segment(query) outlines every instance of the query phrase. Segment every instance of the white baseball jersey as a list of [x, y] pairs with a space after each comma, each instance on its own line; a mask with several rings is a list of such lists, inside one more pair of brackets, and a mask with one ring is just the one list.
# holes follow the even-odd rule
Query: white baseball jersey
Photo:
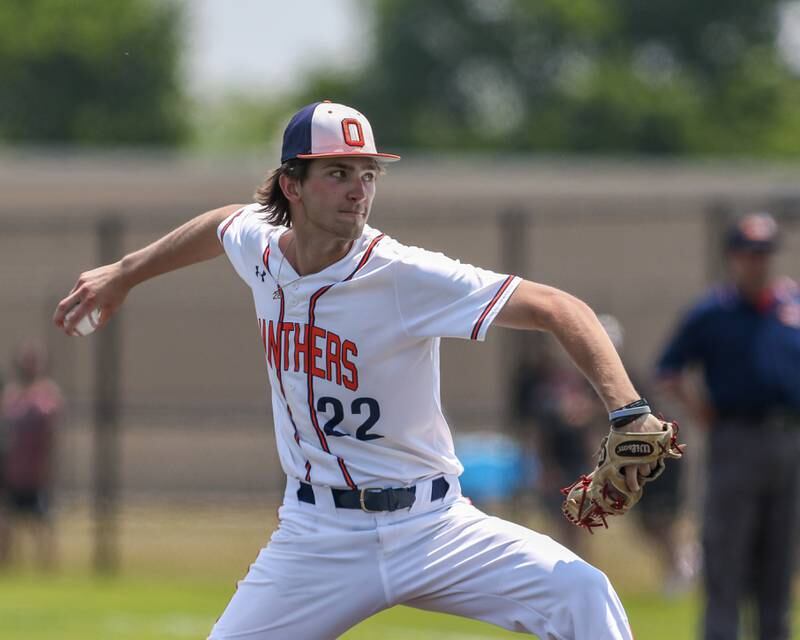
[[443, 255], [404, 245], [368, 226], [345, 257], [321, 271], [300, 277], [284, 258], [277, 240], [288, 228], [269, 225], [255, 203], [235, 212], [219, 226], [218, 236], [237, 273], [251, 287], [272, 390], [272, 403], [277, 444], [282, 467], [288, 476], [318, 485], [346, 488], [405, 486], [442, 474], [459, 475], [462, 469], [440, 404], [439, 338], [450, 337], [483, 340], [492, 322], [521, 279], [464, 264]]

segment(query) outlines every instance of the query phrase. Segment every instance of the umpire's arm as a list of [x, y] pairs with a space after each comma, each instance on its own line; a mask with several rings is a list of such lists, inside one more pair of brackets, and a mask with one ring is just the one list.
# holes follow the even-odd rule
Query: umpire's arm
[[[223, 249], [217, 237], [217, 228], [222, 221], [244, 205], [228, 205], [199, 215], [146, 247], [127, 255], [117, 262], [90, 270], [81, 274], [71, 292], [57, 305], [53, 320], [56, 326], [69, 334], [80, 319], [95, 308], [100, 308], [101, 314], [99, 326], [103, 326], [122, 304], [128, 293], [134, 286], [159, 275], [196, 263], [214, 258], [223, 253]], [[66, 321], [66, 316], [74, 307], [77, 311]]]

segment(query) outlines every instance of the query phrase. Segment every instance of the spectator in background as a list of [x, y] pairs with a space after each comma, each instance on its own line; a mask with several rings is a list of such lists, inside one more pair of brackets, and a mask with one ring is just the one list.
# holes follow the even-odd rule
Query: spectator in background
[[9, 563], [14, 538], [24, 524], [30, 528], [36, 545], [38, 565], [44, 569], [52, 568], [55, 562], [55, 543], [50, 508], [54, 467], [56, 428], [62, 409], [62, 396], [58, 387], [47, 375], [47, 355], [43, 345], [28, 341], [17, 348], [13, 356], [13, 379], [4, 390], [2, 400], [2, 423], [4, 428], [5, 456], [3, 475], [6, 492], [6, 513], [0, 524], [0, 564]]
[[543, 342], [537, 361], [524, 361], [515, 379], [515, 410], [517, 419], [531, 437], [535, 438], [533, 445], [538, 452], [542, 467], [539, 485], [544, 507], [550, 514], [556, 527], [556, 539], [570, 549], [579, 552], [585, 532], [568, 522], [561, 513], [562, 496], [559, 490], [572, 483], [582, 474], [588, 473], [595, 463], [592, 457], [601, 436], [607, 428], [607, 413], [601, 403], [597, 402], [591, 386], [575, 367], [571, 365], [556, 342]]
[[[766, 214], [750, 214], [737, 221], [726, 234], [726, 253], [730, 282], [709, 292], [688, 312], [667, 344], [659, 362], [659, 372], [667, 387], [686, 404], [699, 423], [708, 426], [707, 479], [702, 537], [706, 596], [704, 640], [734, 640], [738, 637], [739, 607], [745, 598], [754, 595], [760, 640], [789, 640], [789, 615], [793, 552], [797, 537], [797, 492], [800, 476], [800, 291], [794, 282], [773, 278], [773, 259], [779, 233], [774, 219]], [[702, 397], [685, 386], [682, 372], [692, 364], [702, 367], [706, 392]]]
[[[523, 426], [522, 433], [536, 434], [535, 448], [539, 451], [543, 469], [540, 485], [543, 503], [557, 525], [557, 538], [570, 549], [583, 551], [584, 532], [567, 521], [561, 513], [562, 496], [559, 490], [571, 483], [582, 474], [588, 474], [596, 464], [597, 443], [608, 429], [607, 414], [590, 386], [559, 352], [556, 343], [543, 343], [538, 362], [524, 360], [516, 379], [516, 414]], [[647, 500], [642, 500], [633, 510], [640, 525], [656, 549], [662, 568], [665, 593], [672, 594], [683, 590], [690, 585], [696, 571], [696, 550], [679, 541], [679, 524], [681, 465], [670, 465], [660, 477], [646, 486]], [[624, 329], [617, 318], [608, 314], [599, 314], [598, 318], [624, 362]], [[649, 397], [647, 390], [629, 364], [625, 363], [633, 384], [645, 397]]]
[[[647, 499], [641, 501], [633, 511], [634, 517], [648, 538], [648, 542], [656, 549], [664, 579], [663, 588], [665, 595], [675, 595], [688, 589], [695, 578], [698, 560], [696, 544], [680, 540], [680, 513], [682, 505], [681, 487], [685, 464], [669, 464], [660, 477], [646, 486]], [[634, 385], [645, 397], [652, 400], [650, 391], [630, 363], [626, 361], [624, 350], [624, 327], [615, 316], [608, 314], [599, 314], [598, 318], [604, 327], [625, 364]]]

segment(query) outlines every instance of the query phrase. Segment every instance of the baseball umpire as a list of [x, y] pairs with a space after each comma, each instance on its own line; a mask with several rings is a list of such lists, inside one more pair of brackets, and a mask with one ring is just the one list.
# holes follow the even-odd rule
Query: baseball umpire
[[284, 133], [281, 164], [256, 192], [256, 204], [226, 206], [202, 214], [147, 247], [81, 275], [71, 293], [59, 303], [53, 321], [67, 333], [88, 311], [101, 308], [100, 327], [116, 312], [132, 287], [166, 272], [224, 254], [252, 291], [271, 389], [277, 448], [288, 481], [277, 527], [210, 634], [211, 639], [333, 638], [377, 611], [400, 604], [480, 619], [509, 629], [554, 639], [617, 640], [632, 638], [624, 609], [605, 575], [547, 537], [480, 512], [461, 496], [458, 480], [461, 470], [439, 398], [439, 347], [442, 336], [484, 341], [490, 325], [552, 332], [593, 385], [616, 423], [641, 439], [620, 453], [628, 456], [618, 492], [637, 496], [661, 460], [632, 453], [653, 448], [640, 440], [669, 431], [636, 392], [602, 326], [587, 305], [560, 290], [461, 263], [440, 254], [405, 246], [366, 224], [384, 164], [400, 157], [377, 151], [369, 121], [355, 109], [326, 101], [308, 105], [293, 116]]
[[[710, 430], [707, 451], [707, 482], [702, 534], [706, 597], [704, 640], [735, 640], [738, 636], [739, 606], [746, 597], [754, 596], [761, 640], [788, 640], [792, 553], [796, 546], [800, 443], [800, 289], [788, 279], [773, 279], [773, 258], [778, 241], [778, 226], [769, 214], [755, 213], [744, 216], [729, 228], [725, 243], [730, 282], [715, 288], [697, 303], [682, 320], [659, 360], [659, 374], [666, 384]], [[681, 373], [693, 363], [702, 367], [707, 394], [692, 393]]]

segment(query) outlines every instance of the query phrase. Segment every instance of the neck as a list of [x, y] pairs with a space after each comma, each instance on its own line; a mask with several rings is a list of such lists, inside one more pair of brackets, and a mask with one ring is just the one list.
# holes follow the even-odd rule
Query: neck
[[348, 253], [354, 241], [336, 238], [321, 238], [305, 234], [292, 227], [281, 239], [281, 248], [287, 260], [299, 276], [303, 276], [321, 271], [342, 258]]

